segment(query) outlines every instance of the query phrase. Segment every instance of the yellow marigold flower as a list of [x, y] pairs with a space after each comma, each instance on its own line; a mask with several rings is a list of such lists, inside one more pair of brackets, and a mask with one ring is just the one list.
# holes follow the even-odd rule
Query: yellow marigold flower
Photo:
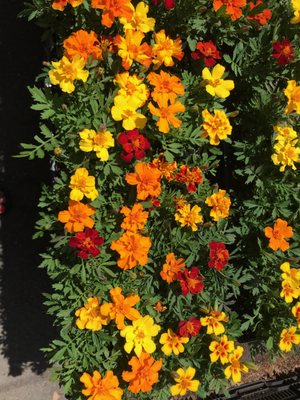
[[103, 379], [98, 371], [94, 371], [92, 376], [85, 372], [80, 378], [80, 380], [84, 385], [86, 389], [82, 389], [82, 394], [88, 398], [88, 400], [121, 400], [123, 391], [119, 386], [119, 382], [117, 377], [113, 373], [110, 369], [104, 374]]
[[274, 126], [273, 128], [276, 135], [275, 140], [280, 143], [284, 144], [288, 143], [294, 145], [297, 143], [298, 139], [298, 135], [297, 133], [292, 127], [288, 126]]
[[298, 299], [300, 295], [300, 291], [299, 288], [295, 287], [295, 285], [289, 280], [286, 280], [282, 281], [282, 290], [280, 294], [281, 297], [284, 297], [286, 303], [291, 303], [294, 299]]
[[211, 212], [210, 210], [210, 215], [213, 219], [213, 220], [217, 222], [220, 218], [225, 218], [229, 216], [229, 211], [231, 203], [231, 202], [230, 198], [226, 197], [226, 191], [221, 189], [216, 193], [215, 193], [207, 198], [205, 202], [208, 206], [212, 207]]
[[292, 5], [294, 12], [294, 16], [291, 20], [290, 22], [293, 24], [295, 24], [300, 23], [300, 0], [292, 0]]
[[291, 326], [291, 327], [287, 329], [283, 329], [280, 335], [280, 339], [279, 346], [280, 350], [285, 351], [283, 352], [288, 352], [292, 350], [292, 346], [293, 344], [297, 345], [300, 344], [300, 335], [296, 333], [297, 327], [295, 326]]
[[137, 108], [142, 107], [145, 103], [149, 96], [149, 90], [145, 84], [143, 83], [143, 79], [135, 74], [131, 75], [127, 72], [122, 72], [124, 73], [117, 74], [113, 82], [119, 85], [120, 89], [115, 99], [120, 96], [124, 98], [128, 103], [135, 104]]
[[48, 74], [50, 79], [50, 82], [54, 85], [59, 85], [62, 91], [67, 93], [71, 93], [75, 90], [75, 86], [73, 82], [76, 80], [81, 80], [86, 83], [89, 73], [88, 71], [83, 69], [85, 65], [85, 60], [79, 56], [75, 56], [73, 60], [69, 61], [67, 57], [63, 56], [62, 59], [57, 62], [52, 62], [54, 69], [50, 70]]
[[70, 185], [68, 186], [72, 189], [70, 195], [70, 199], [76, 201], [80, 201], [85, 196], [93, 201], [97, 198], [98, 192], [95, 188], [95, 177], [89, 175], [89, 171], [85, 168], [78, 168], [75, 172], [75, 174], [71, 176]]
[[127, 207], [122, 207], [121, 211], [119, 212], [125, 215], [125, 217], [121, 225], [121, 228], [125, 230], [133, 232], [137, 232], [139, 230], [143, 229], [147, 221], [148, 216], [148, 212], [144, 211], [142, 204], [136, 203], [131, 209]]
[[148, 253], [151, 246], [151, 241], [149, 237], [144, 237], [137, 233], [126, 231], [117, 241], [113, 241], [110, 248], [118, 252], [120, 257], [117, 263], [120, 268], [124, 270], [131, 269], [137, 265], [144, 266], [148, 263]]
[[232, 131], [232, 127], [224, 111], [222, 110], [214, 110], [214, 115], [210, 114], [210, 112], [206, 109], [202, 112], [203, 122], [203, 126], [204, 132], [202, 137], [206, 137], [209, 136], [211, 146], [212, 145], [219, 145], [220, 141], [226, 139], [230, 135]]
[[201, 321], [202, 326], [207, 326], [207, 334], [213, 334], [217, 335], [217, 336], [222, 334], [225, 332], [225, 328], [223, 324], [220, 322], [228, 322], [228, 318], [224, 312], [221, 312], [217, 310], [213, 310], [210, 312], [210, 316], [200, 318], [200, 323]]
[[127, 19], [126, 17], [122, 17], [118, 19], [123, 26], [124, 31], [128, 30], [135, 30], [140, 31], [144, 33], [146, 33], [154, 30], [155, 20], [154, 18], [149, 18], [148, 19], [147, 14], [149, 10], [149, 6], [143, 2], [139, 2], [136, 7], [135, 10], [132, 4], [131, 5], [133, 12], [131, 19]]
[[280, 172], [284, 172], [286, 167], [288, 166], [292, 167], [293, 171], [297, 169], [294, 163], [299, 163], [300, 161], [300, 149], [299, 147], [295, 147], [289, 143], [282, 143], [280, 142], [274, 145], [274, 147], [275, 153], [270, 157], [275, 165], [281, 165], [280, 168]]
[[187, 337], [183, 337], [176, 334], [172, 329], [168, 329], [167, 333], [163, 333], [160, 338], [160, 343], [163, 344], [162, 349], [163, 353], [168, 356], [172, 354], [172, 353], [177, 356], [181, 353], [184, 352], [184, 348], [183, 344], [185, 344], [189, 342], [189, 338]]
[[125, 38], [119, 35], [116, 36], [114, 43], [118, 48], [118, 54], [122, 59], [122, 65], [125, 70], [129, 70], [134, 60], [135, 61], [143, 65], [148, 69], [152, 62], [152, 47], [145, 42], [141, 44], [141, 43], [145, 36], [143, 32], [139, 31], [130, 30], [126, 30], [125, 34]]
[[229, 363], [232, 364], [225, 368], [224, 373], [226, 378], [229, 379], [232, 377], [233, 383], [237, 383], [241, 381], [241, 372], [248, 372], [248, 367], [239, 361], [242, 356], [244, 350], [242, 346], [237, 346], [237, 347], [229, 356]]
[[296, 285], [300, 286], [300, 269], [292, 268], [290, 268], [290, 263], [288, 262], [284, 262], [284, 263], [280, 265], [280, 269], [284, 272], [281, 275], [282, 279], [285, 280], [290, 280]]
[[196, 371], [193, 367], [188, 367], [185, 371], [181, 368], [177, 369], [176, 374], [178, 375], [175, 379], [176, 385], [171, 386], [170, 391], [172, 396], [185, 396], [186, 392], [188, 391], [193, 392], [197, 392], [200, 382], [199, 380], [193, 380], [193, 379], [195, 375]]
[[108, 131], [101, 131], [97, 132], [91, 129], [83, 129], [79, 134], [81, 139], [79, 145], [80, 149], [85, 152], [89, 152], [94, 151], [96, 152], [96, 156], [102, 161], [107, 161], [109, 158], [109, 154], [107, 149], [114, 146], [115, 142], [112, 134]]
[[285, 96], [288, 98], [288, 102], [287, 106], [285, 110], [285, 114], [288, 114], [293, 112], [294, 111], [298, 114], [300, 114], [300, 86], [297, 86], [296, 81], [294, 80], [289, 80], [286, 88], [284, 91]]
[[152, 339], [152, 337], [156, 336], [161, 329], [159, 325], [155, 324], [153, 318], [147, 315], [132, 322], [132, 325], [126, 327], [120, 331], [120, 335], [125, 338], [126, 342], [124, 346], [125, 351], [129, 353], [133, 350], [139, 358], [143, 350], [149, 354], [153, 353], [156, 349], [156, 345]]
[[75, 311], [75, 316], [77, 317], [76, 324], [78, 328], [82, 330], [85, 329], [96, 331], [100, 330], [102, 327], [102, 325], [107, 325], [110, 320], [109, 316], [105, 316], [101, 314], [99, 302], [97, 297], [89, 297], [87, 303], [81, 308]]
[[164, 280], [169, 284], [177, 280], [177, 276], [178, 272], [185, 268], [186, 265], [183, 259], [181, 258], [176, 259], [174, 253], [169, 253], [166, 257], [166, 261], [161, 272], [160, 273], [161, 278]]
[[193, 230], [191, 231], [197, 231], [198, 229], [197, 223], [198, 224], [203, 222], [203, 218], [201, 214], [200, 213], [201, 209], [199, 206], [195, 205], [191, 208], [191, 204], [184, 204], [182, 207], [178, 208], [176, 213], [175, 214], [175, 220], [179, 222], [181, 227], [188, 226]]
[[141, 316], [138, 310], [133, 308], [140, 300], [139, 295], [130, 295], [125, 298], [120, 287], [117, 287], [110, 290], [110, 295], [113, 303], [105, 303], [101, 305], [100, 310], [101, 314], [108, 319], [111, 320], [115, 319], [116, 325], [119, 330], [124, 329], [125, 327], [124, 319], [126, 318], [132, 321], [139, 319]]
[[225, 67], [218, 64], [213, 67], [213, 69], [211, 73], [207, 67], [205, 67], [202, 72], [202, 76], [204, 80], [206, 90], [210, 95], [215, 96], [222, 98], [226, 98], [230, 95], [230, 91], [234, 89], [234, 80], [227, 80], [221, 79], [225, 71]]
[[297, 320], [298, 324], [298, 328], [300, 328], [300, 302], [297, 302], [292, 308], [292, 313]]
[[212, 353], [210, 355], [211, 362], [213, 363], [217, 361], [220, 358], [221, 363], [224, 364], [228, 362], [228, 354], [232, 352], [234, 349], [234, 341], [230, 341], [226, 335], [223, 335], [220, 339], [219, 341], [212, 341], [209, 347], [209, 349]]
[[181, 127], [182, 121], [175, 117], [175, 113], [184, 112], [186, 107], [181, 103], [179, 101], [169, 104], [167, 97], [161, 95], [160, 97], [157, 97], [158, 108], [154, 107], [154, 106], [151, 102], [147, 105], [150, 111], [154, 116], [160, 117], [159, 118], [156, 124], [160, 132], [165, 133], [169, 133], [170, 129], [170, 125], [176, 128]]
[[182, 39], [178, 38], [174, 40], [167, 36], [166, 36], [164, 28], [154, 35], [155, 39], [155, 43], [152, 50], [154, 58], [153, 63], [158, 67], [162, 64], [168, 67], [174, 65], [173, 57], [179, 60], [180, 62], [184, 55], [181, 46], [181, 40]]
[[139, 106], [139, 102], [135, 101], [128, 103], [126, 97], [121, 96], [117, 96], [114, 100], [114, 105], [111, 110], [112, 118], [116, 121], [122, 121], [122, 125], [124, 129], [128, 130], [132, 130], [136, 128], [142, 129], [146, 126], [147, 119], [144, 115], [136, 111]]

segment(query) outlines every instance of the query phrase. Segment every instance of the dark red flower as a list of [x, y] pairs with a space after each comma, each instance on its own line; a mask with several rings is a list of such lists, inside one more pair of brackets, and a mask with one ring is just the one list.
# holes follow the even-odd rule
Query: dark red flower
[[150, 149], [151, 145], [147, 138], [140, 134], [139, 133], [138, 129], [134, 129], [128, 131], [122, 132], [118, 137], [119, 142], [122, 146], [124, 151], [121, 155], [121, 157], [124, 161], [128, 162], [132, 161], [134, 156], [138, 161], [145, 157], [145, 150]]
[[210, 255], [210, 259], [208, 265], [210, 268], [214, 268], [219, 271], [228, 263], [229, 257], [229, 253], [224, 243], [220, 242], [215, 242], [213, 241], [209, 243], [210, 252], [209, 257]]
[[203, 291], [204, 285], [202, 282], [203, 278], [202, 276], [199, 276], [200, 271], [197, 267], [193, 267], [189, 270], [187, 269], [178, 272], [177, 277], [178, 281], [180, 282], [182, 293], [185, 297], [188, 293], [195, 294], [199, 293]]
[[110, 36], [101, 35], [100, 40], [100, 46], [102, 50], [104, 53], [109, 52], [116, 53], [118, 49], [118, 48], [114, 43], [114, 38]]
[[177, 182], [185, 183], [187, 187], [188, 192], [195, 192], [197, 189], [197, 185], [202, 183], [203, 179], [202, 171], [197, 167], [195, 167], [190, 170], [188, 166], [184, 165], [180, 167], [180, 171], [176, 174], [176, 178], [175, 176]]
[[78, 256], [86, 260], [90, 256], [95, 257], [99, 255], [100, 253], [98, 246], [102, 245], [104, 241], [103, 237], [99, 237], [98, 232], [94, 229], [86, 228], [85, 232], [79, 232], [73, 237], [69, 240], [69, 245], [72, 247], [78, 248], [79, 250], [77, 253]]
[[179, 328], [178, 332], [180, 336], [185, 337], [189, 337], [198, 335], [199, 331], [201, 327], [201, 323], [200, 320], [195, 317], [191, 317], [188, 321], [180, 321], [179, 324]]
[[[169, 10], [175, 8], [175, 0], [164, 0], [164, 4], [165, 8]], [[152, 4], [154, 5], [158, 5], [160, 2], [160, 0], [152, 0]]]
[[278, 39], [275, 43], [272, 44], [273, 50], [272, 56], [276, 59], [279, 65], [283, 65], [288, 64], [292, 61], [294, 60], [294, 48], [293, 48], [291, 43], [288, 39], [284, 38], [281, 43]]
[[[268, 23], [272, 16], [272, 13], [270, 9], [264, 9], [263, 11], [253, 15], [246, 17], [250, 20], [254, 20], [257, 21], [260, 25], [264, 25]], [[255, 12], [255, 8], [264, 3], [260, 0], [257, 0], [256, 3], [250, 2], [249, 1], [250, 11], [254, 10]]]
[[221, 56], [214, 43], [211, 40], [207, 42], [198, 42], [196, 46], [196, 51], [192, 52], [191, 57], [195, 60], [202, 58], [203, 58], [204, 62], [207, 67], [211, 67], [215, 65], [216, 63], [215, 59], [221, 59]]

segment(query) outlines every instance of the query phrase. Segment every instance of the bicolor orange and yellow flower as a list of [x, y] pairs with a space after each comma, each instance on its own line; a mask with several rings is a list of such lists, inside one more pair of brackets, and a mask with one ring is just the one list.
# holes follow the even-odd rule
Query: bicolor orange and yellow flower
[[141, 355], [143, 350], [149, 354], [153, 353], [156, 349], [156, 346], [152, 338], [156, 336], [161, 329], [159, 325], [155, 324], [153, 318], [147, 315], [132, 322], [132, 325], [127, 326], [122, 330], [120, 331], [120, 335], [125, 338], [126, 342], [124, 346], [125, 352], [130, 353], [133, 349], [135, 353], [139, 358]]
[[285, 114], [289, 114], [293, 112], [300, 114], [300, 86], [297, 86], [297, 84], [295, 80], [289, 80], [286, 89], [284, 89], [284, 93], [285, 95], [288, 99], [288, 103], [286, 108], [285, 109]]
[[210, 214], [213, 220], [217, 222], [219, 219], [223, 218], [223, 219], [229, 216], [229, 211], [231, 203], [230, 197], [226, 197], [226, 191], [221, 189], [220, 190], [207, 198], [205, 202], [209, 207], [212, 207]]
[[132, 4], [131, 7], [133, 11], [133, 14], [129, 20], [127, 17], [120, 17], [119, 21], [123, 26], [124, 31], [129, 30], [133, 30], [140, 31], [146, 33], [154, 30], [155, 22], [155, 18], [148, 18], [149, 6], [142, 1], [137, 4], [135, 10]]
[[115, 142], [113, 136], [110, 131], [104, 130], [96, 132], [95, 130], [91, 129], [83, 129], [79, 134], [81, 139], [79, 145], [80, 149], [85, 152], [90, 152], [94, 151], [97, 157], [102, 161], [107, 161], [109, 158], [109, 154], [108, 149], [114, 146]]
[[292, 350], [293, 344], [297, 345], [300, 344], [300, 334], [296, 334], [297, 328], [296, 326], [292, 326], [287, 329], [283, 329], [280, 335], [280, 339], [279, 346], [280, 350], [285, 351], [283, 352], [288, 352]]
[[225, 376], [228, 380], [231, 377], [234, 383], [237, 383], [241, 381], [241, 373], [244, 372], [248, 372], [248, 367], [244, 364], [240, 362], [240, 360], [242, 356], [244, 351], [243, 347], [239, 346], [237, 346], [237, 348], [233, 350], [233, 351], [228, 357], [228, 361], [231, 365], [227, 366], [224, 371]]
[[212, 145], [219, 145], [220, 141], [226, 139], [230, 135], [232, 131], [232, 127], [224, 111], [222, 110], [214, 110], [214, 116], [206, 109], [202, 112], [203, 124], [202, 124], [204, 132], [203, 131], [202, 137], [209, 137], [210, 143]]
[[118, 378], [114, 375], [113, 371], [109, 370], [105, 374], [102, 378], [101, 375], [98, 371], [94, 371], [92, 376], [86, 372], [80, 377], [80, 381], [84, 384], [85, 388], [82, 390], [82, 394], [88, 398], [88, 400], [121, 400], [123, 394], [123, 390], [119, 387], [119, 383]]
[[185, 371], [181, 368], [177, 369], [176, 374], [175, 380], [176, 384], [171, 386], [170, 391], [172, 396], [185, 396], [187, 392], [187, 391], [192, 392], [197, 392], [198, 388], [199, 388], [200, 382], [199, 380], [193, 379], [196, 373], [196, 369], [192, 367], [188, 367]]
[[153, 52], [153, 64], [158, 67], [163, 64], [167, 67], [175, 65], [173, 58], [175, 58], [180, 61], [181, 61], [184, 55], [181, 45], [182, 43], [180, 38], [177, 38], [174, 40], [167, 36], [164, 29], [154, 34], [155, 39], [155, 43], [152, 50]]
[[228, 340], [228, 339], [227, 335], [222, 335], [224, 336], [220, 337], [219, 341], [212, 341], [209, 347], [210, 352], [211, 350], [210, 359], [212, 363], [217, 362], [219, 358], [222, 364], [226, 364], [228, 361], [228, 356], [234, 349], [234, 341]]
[[183, 337], [175, 333], [172, 329], [168, 329], [167, 333], [163, 333], [160, 338], [160, 343], [163, 345], [161, 350], [164, 354], [168, 356], [172, 354], [172, 353], [177, 356], [181, 353], [184, 352], [184, 344], [188, 343], [189, 342], [189, 338], [187, 337]]
[[71, 61], [64, 55], [61, 60], [51, 63], [54, 68], [50, 70], [48, 74], [50, 81], [53, 85], [59, 85], [62, 91], [68, 93], [72, 93], [75, 89], [74, 80], [81, 80], [86, 83], [89, 74], [88, 70], [84, 70], [85, 60], [79, 56], [75, 56]]
[[197, 205], [193, 205], [195, 206], [191, 207], [191, 204], [184, 204], [181, 208], [177, 208], [177, 212], [175, 214], [175, 220], [179, 222], [181, 227], [185, 227], [186, 226], [190, 227], [193, 231], [197, 231], [198, 229], [197, 223], [198, 224], [203, 222], [203, 218], [201, 214], [200, 215], [201, 208]]
[[292, 307], [292, 311], [291, 309], [293, 315], [296, 319], [298, 324], [298, 328], [300, 328], [300, 302], [298, 302]]
[[206, 90], [210, 95], [219, 97], [220, 98], [226, 98], [230, 95], [230, 91], [234, 89], [234, 80], [227, 80], [221, 79], [225, 71], [225, 67], [219, 64], [216, 64], [211, 72], [206, 66], [202, 71], [203, 85], [205, 85]]
[[221, 312], [217, 310], [212, 310], [209, 316], [200, 318], [200, 323], [201, 321], [202, 326], [207, 326], [207, 334], [213, 334], [217, 335], [217, 336], [222, 334], [225, 332], [225, 328], [222, 322], [228, 322], [228, 318], [224, 312]]

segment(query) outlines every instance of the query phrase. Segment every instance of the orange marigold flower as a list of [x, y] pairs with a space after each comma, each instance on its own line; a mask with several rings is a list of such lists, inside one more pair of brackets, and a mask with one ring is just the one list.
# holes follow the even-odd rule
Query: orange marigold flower
[[95, 213], [95, 208], [89, 205], [86, 205], [77, 201], [69, 200], [68, 210], [60, 211], [58, 215], [58, 220], [63, 223], [65, 223], [65, 228], [69, 233], [76, 232], [84, 232], [85, 227], [92, 228], [94, 225], [94, 220], [89, 217]]
[[136, 203], [131, 209], [127, 207], [123, 207], [120, 211], [121, 213], [125, 215], [125, 217], [121, 225], [121, 229], [122, 228], [125, 230], [133, 232], [137, 232], [139, 230], [143, 229], [147, 221], [148, 216], [148, 212], [144, 211], [142, 204]]
[[[251, 16], [246, 17], [250, 20], [254, 20], [258, 22], [260, 25], [264, 25], [268, 23], [272, 16], [272, 11], [269, 9], [264, 9], [263, 11]], [[249, 5], [251, 11], [254, 10], [255, 12], [255, 8], [259, 6], [264, 3], [260, 0], [257, 0], [256, 3], [251, 2], [250, 0]]]
[[135, 173], [127, 173], [125, 178], [127, 183], [131, 185], [137, 185], [137, 199], [141, 200], [145, 200], [149, 197], [156, 197], [160, 195], [161, 191], [161, 185], [160, 183], [161, 173], [158, 169], [152, 168], [148, 163], [140, 162], [135, 165]]
[[181, 40], [182, 39], [178, 38], [174, 40], [166, 36], [164, 28], [157, 33], [155, 33], [155, 44], [152, 49], [154, 58], [152, 63], [158, 66], [162, 64], [168, 67], [174, 65], [173, 57], [179, 60], [180, 62], [184, 55], [181, 46]]
[[171, 75], [161, 70], [159, 74], [152, 72], [147, 75], [147, 78], [151, 85], [155, 87], [151, 94], [152, 98], [157, 102], [160, 98], [164, 97], [172, 103], [174, 103], [178, 95], [184, 95], [184, 87], [179, 78]]
[[117, 287], [110, 290], [111, 300], [112, 298], [112, 303], [105, 303], [101, 305], [100, 311], [103, 316], [111, 320], [115, 319], [116, 324], [118, 329], [121, 330], [125, 328], [124, 318], [126, 318], [132, 321], [139, 319], [141, 316], [138, 310], [133, 308], [140, 300], [139, 295], [130, 295], [125, 298], [120, 287]]
[[176, 259], [174, 253], [169, 253], [166, 258], [166, 261], [161, 272], [160, 273], [161, 278], [167, 282], [169, 284], [177, 280], [177, 276], [179, 272], [180, 271], [184, 269], [186, 265], [183, 259], [182, 258]]
[[213, 7], [215, 11], [218, 11], [221, 7], [226, 6], [226, 14], [228, 14], [233, 21], [241, 17], [242, 16], [242, 12], [241, 8], [245, 6], [246, 4], [246, 0], [214, 0], [213, 3]]
[[148, 253], [151, 246], [151, 241], [149, 237], [144, 237], [137, 233], [129, 232], [126, 231], [117, 241], [113, 241], [110, 248], [116, 251], [120, 254], [120, 258], [117, 263], [120, 268], [124, 270], [131, 269], [138, 265], [145, 266], [148, 260]]
[[158, 372], [162, 367], [162, 360], [161, 358], [157, 361], [149, 354], [143, 351], [138, 359], [135, 355], [134, 355], [128, 363], [132, 367], [132, 371], [124, 371], [122, 374], [122, 379], [129, 383], [128, 389], [133, 393], [148, 392], [152, 390], [152, 386], [157, 382], [159, 377]]
[[53, 0], [52, 7], [54, 10], [63, 11], [65, 7], [69, 4], [73, 7], [76, 7], [82, 4], [83, 0]]
[[74, 57], [79, 56], [87, 61], [90, 55], [94, 59], [102, 60], [102, 51], [96, 33], [93, 31], [88, 32], [82, 29], [72, 33], [68, 38], [64, 40], [63, 46], [65, 50], [65, 55], [72, 61]]
[[110, 370], [104, 374], [103, 379], [98, 371], [94, 371], [92, 376], [85, 372], [80, 378], [80, 380], [84, 385], [86, 389], [82, 389], [82, 394], [88, 398], [88, 400], [121, 400], [123, 391], [119, 386], [119, 382], [117, 377], [112, 373], [114, 372]]
[[202, 111], [203, 124], [203, 128], [204, 132], [202, 137], [209, 137], [211, 145], [218, 145], [221, 140], [227, 139], [228, 135], [231, 135], [232, 127], [224, 111], [222, 110], [214, 110], [214, 116], [206, 109]]
[[138, 62], [143, 65], [147, 68], [151, 65], [152, 59], [152, 47], [145, 42], [141, 44], [141, 43], [145, 36], [145, 34], [140, 31], [127, 30], [125, 33], [125, 38], [119, 35], [117, 35], [114, 42], [118, 49], [118, 54], [122, 59], [122, 65], [125, 70], [129, 70], [129, 69], [134, 61]]
[[283, 252], [287, 250], [289, 247], [289, 243], [284, 239], [293, 237], [293, 231], [292, 227], [288, 226], [288, 223], [284, 220], [278, 218], [274, 224], [274, 228], [270, 227], [266, 227], [264, 230], [265, 234], [266, 237], [270, 239], [269, 243], [269, 247], [273, 250], [275, 251], [279, 249], [283, 251]]
[[153, 160], [150, 165], [155, 168], [156, 168], [160, 171], [162, 176], [164, 177], [169, 181], [173, 180], [174, 176], [173, 172], [177, 169], [177, 165], [176, 161], [172, 162], [167, 162], [163, 153], [160, 153], [158, 157], [158, 158], [153, 159]]
[[102, 14], [102, 19], [101, 21], [103, 25], [109, 28], [111, 27], [116, 17], [123, 17], [130, 20], [133, 15], [134, 10], [130, 0], [92, 0], [91, 4], [92, 8], [101, 9], [105, 11]]
[[226, 191], [221, 189], [216, 193], [215, 193], [211, 196], [208, 197], [205, 202], [208, 206], [212, 207], [211, 212], [210, 210], [210, 215], [213, 219], [213, 220], [217, 222], [220, 218], [225, 218], [229, 216], [229, 210], [231, 203], [231, 202], [230, 198], [226, 197]]
[[154, 105], [150, 102], [148, 105], [150, 112], [155, 116], [159, 117], [159, 118], [156, 124], [160, 132], [167, 133], [171, 130], [169, 124], [176, 128], [180, 127], [182, 123], [179, 119], [175, 117], [176, 113], [185, 111], [185, 106], [181, 103], [177, 101], [177, 102], [169, 104], [169, 102], [166, 97], [162, 96], [157, 98], [158, 108], [154, 107]]
[[197, 190], [197, 186], [203, 182], [203, 177], [202, 172], [199, 167], [193, 167], [191, 170], [187, 165], [183, 165], [180, 167], [180, 171], [176, 174], [176, 181], [178, 182], [185, 183], [187, 188], [188, 192], [194, 192]]
[[99, 302], [97, 297], [89, 297], [87, 303], [81, 308], [76, 310], [75, 315], [77, 318], [76, 322], [76, 326], [81, 330], [86, 329], [94, 331], [99, 331], [103, 325], [107, 325], [110, 321], [109, 317], [108, 315], [104, 316], [101, 312]]

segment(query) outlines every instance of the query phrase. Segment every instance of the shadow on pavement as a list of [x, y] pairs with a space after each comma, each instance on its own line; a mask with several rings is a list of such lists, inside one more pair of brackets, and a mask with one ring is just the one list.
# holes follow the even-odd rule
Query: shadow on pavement
[[2, 250], [0, 272], [0, 328], [2, 325], [2, 334], [0, 338], [1, 352], [8, 361], [10, 374], [14, 376], [22, 374], [25, 363], [30, 365], [34, 372], [41, 373], [48, 367], [40, 348], [46, 346], [54, 333], [50, 317], [46, 315], [46, 307], [42, 306], [43, 299], [42, 292], [49, 291], [50, 284], [45, 271], [37, 268], [40, 261], [38, 254], [43, 251], [45, 244], [40, 241], [33, 241], [34, 225], [37, 218], [37, 204], [42, 182], [46, 182], [49, 177], [49, 170], [47, 161], [11, 158], [20, 151], [19, 142], [33, 142], [33, 137], [38, 131], [38, 114], [30, 110], [31, 98], [26, 86], [33, 85], [35, 77], [40, 72], [43, 58], [43, 49], [40, 40], [41, 32], [31, 23], [16, 17], [22, 9], [22, 0], [11, 0], [1, 6], [0, 23], [1, 69], [0, 106], [1, 122], [0, 126], [1, 152], [0, 185], [6, 196], [6, 212], [1, 217], [0, 239]]

